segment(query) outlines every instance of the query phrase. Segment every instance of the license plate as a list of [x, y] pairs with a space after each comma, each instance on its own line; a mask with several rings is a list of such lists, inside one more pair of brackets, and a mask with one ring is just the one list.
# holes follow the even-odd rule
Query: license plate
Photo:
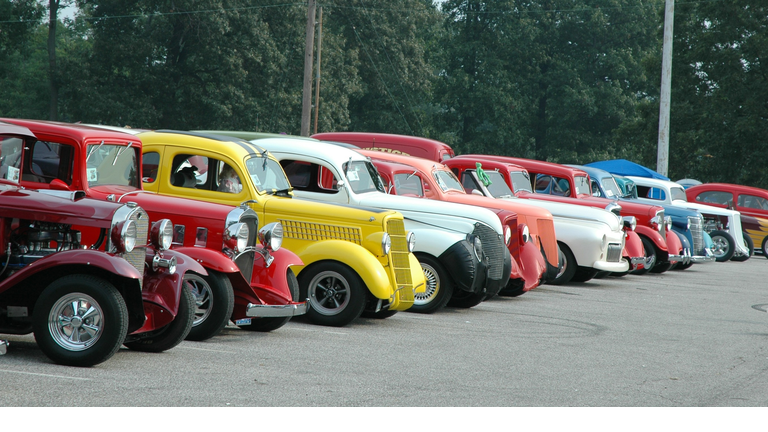
[[243, 319], [239, 319], [235, 321], [235, 324], [238, 325], [250, 325], [252, 321], [252, 319], [250, 318], [245, 318]]

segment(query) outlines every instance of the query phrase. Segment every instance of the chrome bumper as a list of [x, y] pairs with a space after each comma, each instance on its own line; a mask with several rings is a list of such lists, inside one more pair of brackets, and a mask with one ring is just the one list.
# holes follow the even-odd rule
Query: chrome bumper
[[637, 270], [647, 268], [653, 265], [655, 261], [655, 255], [650, 257], [631, 257], [631, 270]]
[[713, 253], [709, 250], [705, 248], [705, 255], [703, 256], [699, 255], [693, 256], [691, 257], [691, 261], [694, 263], [704, 263], [715, 262], [716, 258]]
[[3, 355], [7, 353], [8, 342], [5, 340], [0, 340], [0, 355]]
[[272, 317], [291, 317], [305, 314], [307, 310], [307, 306], [308, 302], [286, 305], [262, 305], [249, 303], [246, 309], [246, 316], [251, 317], [263, 318]]

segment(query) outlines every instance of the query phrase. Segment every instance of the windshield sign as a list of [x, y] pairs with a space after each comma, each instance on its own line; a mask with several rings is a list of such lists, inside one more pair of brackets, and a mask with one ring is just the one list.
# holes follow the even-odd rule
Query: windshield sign
[[380, 192], [385, 192], [385, 188], [375, 167], [372, 163], [365, 161], [351, 161], [343, 165], [344, 171], [350, 187], [355, 193]]
[[101, 185], [121, 185], [139, 187], [138, 176], [138, 154], [139, 148], [136, 146], [121, 144], [111, 144], [103, 143], [87, 146], [87, 164], [86, 173], [89, 187]]
[[259, 192], [269, 192], [273, 190], [288, 190], [291, 186], [280, 164], [274, 160], [266, 157], [252, 157], [246, 160], [246, 167], [254, 185]]

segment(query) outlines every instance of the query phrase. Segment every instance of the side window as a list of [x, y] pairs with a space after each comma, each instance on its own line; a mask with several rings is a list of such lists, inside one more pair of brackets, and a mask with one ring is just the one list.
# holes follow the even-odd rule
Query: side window
[[552, 177], [548, 175], [542, 174], [537, 174], [535, 178], [535, 189], [534, 187], [536, 193], [550, 194], [551, 189], [550, 185], [552, 182]]
[[422, 178], [415, 174], [395, 174], [394, 177], [395, 190], [397, 195], [417, 197], [424, 197], [424, 191], [422, 185]]
[[10, 137], [1, 139], [0, 156], [0, 178], [18, 182], [20, 176], [21, 160], [23, 140], [19, 138], [12, 138]]
[[243, 188], [242, 183], [238, 175], [232, 166], [226, 163], [222, 162], [219, 165], [219, 171], [217, 177], [217, 183], [216, 191], [230, 193], [240, 193]]
[[650, 199], [659, 200], [666, 200], [666, 193], [662, 189], [645, 186], [641, 186], [637, 185], [637, 191], [638, 197], [646, 198]]
[[208, 180], [209, 159], [203, 156], [186, 154], [181, 154], [174, 157], [170, 174], [170, 181], [173, 186], [179, 187], [190, 188], [211, 189]]
[[68, 184], [72, 184], [72, 167], [74, 150], [72, 146], [41, 141], [38, 141], [32, 146], [30, 156], [25, 157], [25, 165], [22, 169], [22, 180], [41, 183], [49, 183], [55, 179], [61, 180]]
[[602, 195], [600, 188], [598, 184], [595, 180], [590, 180], [591, 186], [591, 195], [597, 197], [601, 197]]
[[700, 194], [696, 197], [696, 201], [698, 202], [714, 204], [727, 205], [729, 201], [733, 201], [733, 197], [732, 193], [728, 192], [716, 191], [708, 191]]
[[331, 171], [319, 165], [303, 161], [289, 160], [281, 160], [280, 163], [284, 170], [292, 187], [297, 191], [301, 191], [330, 194], [334, 194], [338, 193], [338, 180]]
[[739, 206], [756, 209], [764, 210], [768, 210], [768, 200], [762, 197], [750, 195], [739, 195]]
[[153, 183], [156, 181], [159, 163], [159, 153], [155, 152], [148, 152], [143, 155], [142, 160], [142, 182], [147, 183]]
[[475, 191], [480, 191], [481, 188], [476, 182], [472, 175], [471, 176], [472, 171], [463, 171], [461, 178], [461, 182], [464, 189], [466, 193], [471, 194]]
[[311, 176], [311, 164], [306, 162], [294, 161], [281, 161], [281, 164], [292, 187], [296, 189], [306, 189], [309, 187]]

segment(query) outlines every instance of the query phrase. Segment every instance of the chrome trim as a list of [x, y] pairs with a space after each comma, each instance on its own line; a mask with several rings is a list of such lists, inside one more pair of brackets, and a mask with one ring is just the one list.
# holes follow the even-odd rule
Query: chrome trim
[[0, 355], [5, 355], [7, 352], [7, 348], [9, 344], [8, 341], [4, 340], [0, 340]]
[[291, 317], [305, 314], [307, 310], [308, 299], [304, 302], [286, 305], [265, 305], [249, 303], [246, 307], [246, 316], [263, 318], [268, 317]]

